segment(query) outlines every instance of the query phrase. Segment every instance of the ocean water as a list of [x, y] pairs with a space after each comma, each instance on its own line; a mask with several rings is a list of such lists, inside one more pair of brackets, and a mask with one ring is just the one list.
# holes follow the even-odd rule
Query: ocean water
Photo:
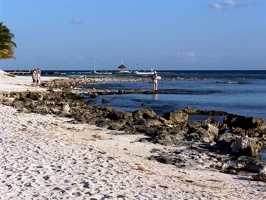
[[[159, 81], [159, 90], [168, 90], [172, 91], [171, 94], [134, 94], [112, 95], [100, 96], [93, 105], [101, 105], [101, 99], [103, 98], [111, 101], [108, 103], [104, 104], [104, 106], [114, 108], [118, 110], [133, 112], [134, 111], [142, 108], [153, 109], [159, 116], [166, 112], [177, 109], [183, 109], [186, 107], [191, 107], [197, 110], [218, 110], [246, 116], [258, 117], [263, 118], [266, 122], [266, 71], [261, 71], [158, 71], [159, 75], [166, 78], [171, 78], [166, 81]], [[120, 89], [124, 90], [129, 89], [145, 89], [149, 90], [153, 88], [153, 85], [149, 82], [112, 82], [110, 83], [93, 85], [98, 89]], [[182, 78], [180, 80], [173, 79], [176, 77]]]
[[[103, 106], [114, 108], [118, 110], [132, 112], [141, 108], [152, 109], [159, 115], [161, 115], [172, 110], [179, 109], [183, 109], [186, 107], [191, 107], [197, 110], [218, 110], [245, 116], [258, 117], [263, 118], [266, 122], [266, 70], [210, 70], [166, 71], [157, 70], [158, 73], [163, 79], [159, 83], [159, 90], [170, 90], [172, 94], [134, 94], [112, 95], [101, 96], [96, 99], [97, 101], [90, 105], [102, 105], [101, 100], [103, 98], [111, 101]], [[95, 84], [94, 87], [98, 89], [120, 89], [124, 90], [129, 89], [153, 89], [153, 85], [149, 82], [113, 82], [104, 84]], [[99, 76], [92, 74], [90, 70], [85, 71], [75, 70], [60, 70], [56, 75], [72, 77], [87, 76]], [[126, 75], [116, 74], [100, 76], [129, 76], [133, 77], [144, 76], [150, 77], [152, 75], [144, 75], [128, 74]], [[43, 70], [41, 75], [54, 76], [54, 71]], [[165, 82], [164, 78], [167, 78]]]

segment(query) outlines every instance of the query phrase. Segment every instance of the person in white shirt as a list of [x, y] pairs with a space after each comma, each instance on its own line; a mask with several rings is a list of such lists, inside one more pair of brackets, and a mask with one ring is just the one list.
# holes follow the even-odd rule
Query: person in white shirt
[[158, 75], [156, 71], [154, 71], [154, 73], [152, 77], [153, 81], [153, 86], [155, 91], [156, 90], [157, 92], [158, 88], [158, 80], [162, 78], [159, 76]]
[[41, 73], [40, 69], [37, 69], [36, 78], [36, 87], [39, 87], [41, 79]]

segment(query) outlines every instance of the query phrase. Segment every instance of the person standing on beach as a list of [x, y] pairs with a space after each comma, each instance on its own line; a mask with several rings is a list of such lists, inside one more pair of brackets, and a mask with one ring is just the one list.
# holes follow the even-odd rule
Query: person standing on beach
[[158, 88], [158, 80], [160, 79], [160, 75], [159, 77], [156, 71], [154, 71], [154, 74], [152, 76], [154, 91], [155, 89], [157, 92]]
[[39, 87], [41, 79], [41, 73], [40, 69], [37, 69], [36, 76], [36, 87]]
[[36, 69], [34, 69], [32, 75], [32, 81], [33, 83], [31, 84], [36, 85], [36, 77], [37, 73]]
[[38, 71], [41, 76], [41, 71], [38, 67], [37, 71], [37, 73]]

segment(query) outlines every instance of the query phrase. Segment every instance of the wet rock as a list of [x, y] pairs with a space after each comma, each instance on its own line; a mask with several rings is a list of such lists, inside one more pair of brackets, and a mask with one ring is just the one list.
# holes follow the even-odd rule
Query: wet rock
[[54, 107], [50, 108], [50, 110], [53, 114], [58, 115], [61, 113], [60, 109], [58, 108], [52, 108]]
[[39, 93], [35, 92], [23, 93], [22, 91], [21, 96], [21, 98], [25, 99], [24, 98], [24, 97], [28, 98], [32, 100], [42, 100], [43, 99], [43, 95]]
[[252, 176], [251, 179], [251, 180], [256, 181], [261, 181], [266, 182], [266, 164], [261, 171], [257, 174]]
[[31, 113], [31, 110], [30, 110], [26, 108], [22, 108], [20, 111], [20, 112], [27, 113]]
[[160, 144], [165, 145], [179, 145], [182, 140], [183, 142], [184, 138], [185, 132], [181, 130], [177, 131], [179, 132], [170, 132], [170, 133], [167, 131], [163, 131], [159, 133], [158, 132], [156, 137], [154, 137], [153, 141]]
[[186, 134], [186, 139], [190, 141], [203, 141], [203, 137], [205, 141], [207, 137], [208, 138], [209, 138], [211, 142], [215, 137], [216, 136], [212, 133], [206, 130], [206, 128], [202, 128], [205, 126], [202, 123], [198, 122], [190, 122], [188, 123], [187, 124], [188, 132]]
[[230, 128], [235, 127], [239, 127], [245, 129], [245, 130], [252, 129], [264, 130], [265, 128], [265, 123], [263, 119], [254, 117], [247, 117], [238, 115], [230, 114], [225, 117], [223, 122], [229, 126]]
[[[132, 127], [134, 131], [135, 129], [135, 133], [142, 133], [147, 135], [153, 137], [156, 135], [157, 135], [158, 131], [158, 127], [148, 127], [144, 124], [135, 124], [137, 125], [133, 125]], [[134, 133], [134, 132], [130, 132], [133, 133]]]
[[170, 123], [174, 124], [186, 122], [188, 121], [188, 114], [180, 110], [176, 110], [169, 112], [165, 113], [162, 117], [169, 121]]
[[123, 126], [118, 128], [120, 129], [114, 129], [120, 131], [122, 131], [118, 133], [122, 135], [129, 134], [139, 134], [138, 130], [137, 132], [134, 126], [129, 125], [126, 123], [125, 125], [121, 125]]
[[24, 106], [23, 102], [15, 99], [12, 104], [13, 107], [21, 110], [22, 108], [23, 110]]
[[123, 125], [120, 123], [116, 122], [112, 122], [108, 128], [106, 129], [113, 130], [120, 130], [121, 129]]
[[244, 170], [252, 172], [258, 173], [265, 167], [266, 163], [266, 162], [261, 160], [257, 158], [252, 158], [244, 156], [242, 156], [237, 159], [237, 162], [245, 164], [244, 165]]
[[[228, 127], [224, 124], [219, 122], [215, 119], [212, 117], [209, 116], [204, 120], [201, 122], [206, 125], [207, 124], [209, 124], [215, 127], [216, 130], [216, 128], [218, 129], [218, 133], [224, 133], [225, 129], [226, 131]], [[208, 126], [207, 128], [209, 128]]]
[[37, 100], [42, 101], [44, 99], [44, 95], [40, 93], [37, 93], [36, 97], [37, 95]]
[[203, 128], [215, 137], [217, 137], [219, 132], [219, 129], [213, 125], [211, 124], [206, 124], [202, 125], [202, 127]]
[[106, 128], [111, 127], [111, 124], [109, 120], [101, 119], [99, 119], [95, 121], [95, 124], [100, 127], [102, 128]]
[[123, 112], [113, 109], [111, 109], [106, 115], [105, 117], [111, 120], [117, 121], [118, 120], [125, 120], [125, 122], [123, 123], [129, 122], [133, 120], [132, 114], [128, 112]]
[[266, 182], [266, 170], [261, 170], [263, 171], [259, 171], [261, 172], [257, 174], [252, 176], [251, 179], [251, 180], [256, 181], [261, 181]]
[[190, 107], [187, 107], [182, 111], [188, 114], [191, 114], [192, 115], [197, 113], [195, 109], [194, 111], [194, 109]]
[[111, 101], [110, 100], [102, 99], [101, 102], [104, 103], [110, 103]]
[[68, 103], [63, 103], [62, 106], [62, 111], [66, 113], [69, 113], [71, 108], [70, 107]]
[[[21, 97], [21, 93], [15, 92], [12, 92], [4, 94], [6, 96], [4, 97], [11, 98], [15, 98], [20, 99]], [[21, 92], [25, 94], [26, 97], [27, 92]]]
[[256, 138], [240, 137], [242, 138], [237, 139], [232, 145], [231, 151], [235, 154], [241, 156], [239, 155], [244, 155], [253, 157], [257, 157], [259, 156], [259, 152], [262, 146], [258, 141]]
[[220, 170], [221, 172], [229, 174], [239, 174], [240, 171], [243, 170], [244, 165], [243, 167], [243, 165], [239, 163], [234, 163], [236, 164], [228, 163], [230, 164], [223, 163]]
[[90, 99], [89, 101], [88, 99], [88, 104], [95, 103], [98, 101], [94, 99]]
[[149, 119], [154, 119], [157, 115], [153, 110], [145, 109], [139, 109], [141, 110], [134, 111], [132, 114], [134, 120], [145, 121]]
[[227, 151], [231, 151], [231, 147], [234, 142], [240, 137], [231, 133], [223, 133], [225, 134], [220, 134], [217, 139], [216, 141], [216, 145], [212, 148], [218, 148], [216, 149]]
[[204, 168], [208, 167], [214, 163], [217, 163], [214, 165], [220, 165], [218, 160], [214, 158], [213, 154], [207, 151], [199, 149], [183, 149], [185, 150], [181, 150], [172, 152], [158, 152], [158, 155], [152, 156], [151, 155], [150, 159], [154, 159], [160, 162], [168, 164], [171, 164], [181, 168]]
[[9, 98], [7, 98], [1, 99], [1, 96], [0, 99], [0, 103], [1, 103], [8, 106], [12, 106], [13, 102], [13, 100]]
[[126, 92], [123, 90], [118, 90], [118, 94], [124, 94]]
[[147, 121], [146, 119], [145, 126], [148, 127], [162, 125], [162, 121], [158, 119], [148, 119]]
[[51, 112], [49, 107], [45, 105], [37, 105], [32, 111], [36, 113], [43, 114], [51, 114]]
[[153, 110], [143, 109], [139, 109], [141, 110], [137, 110], [132, 113], [133, 119], [136, 124], [145, 124], [147, 127], [159, 125], [166, 123], [166, 120], [162, 117], [158, 116]]
[[99, 94], [94, 92], [95, 93], [90, 94], [89, 97], [91, 98], [95, 98], [99, 97]]
[[77, 100], [73, 101], [69, 101], [68, 103], [70, 107], [78, 107], [87, 106], [87, 103], [81, 100]]
[[70, 100], [81, 100], [82, 98], [83, 97], [75, 94], [76, 93], [70, 92], [64, 92], [60, 95], [64, 98]]
[[205, 115], [217, 115], [215, 116], [221, 115], [219, 116], [223, 115], [227, 115], [228, 113], [223, 111], [215, 110], [198, 110], [197, 109], [196, 114]]

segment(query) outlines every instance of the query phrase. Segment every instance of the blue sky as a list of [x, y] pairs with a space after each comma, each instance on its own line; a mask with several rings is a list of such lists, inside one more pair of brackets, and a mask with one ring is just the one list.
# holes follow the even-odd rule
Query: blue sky
[[260, 0], [0, 0], [0, 19], [15, 35], [15, 41], [17, 45], [15, 52], [16, 60], [0, 60], [0, 69], [31, 69], [35, 68], [64, 70], [65, 69], [92, 70], [95, 62], [96, 70], [115, 70], [122, 62], [128, 69], [185, 70], [219, 70], [226, 69], [247, 70], [251, 69], [266, 70], [266, 0]]

